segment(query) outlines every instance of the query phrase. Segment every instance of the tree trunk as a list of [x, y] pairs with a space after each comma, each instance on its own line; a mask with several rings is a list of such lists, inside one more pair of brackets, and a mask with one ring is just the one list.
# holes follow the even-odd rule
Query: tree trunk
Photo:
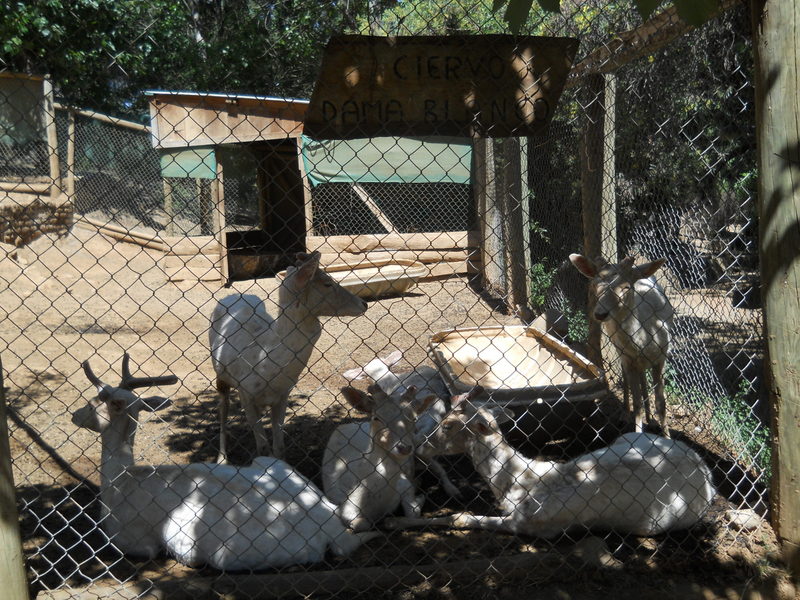
[[756, 106], [759, 182], [758, 193], [761, 281], [767, 345], [767, 371], [773, 415], [773, 471], [771, 495], [773, 524], [781, 541], [785, 561], [794, 575], [800, 575], [800, 477], [800, 432], [797, 425], [800, 420], [800, 373], [797, 368], [800, 352], [800, 201], [800, 76], [798, 72], [800, 16], [800, 3], [782, 0], [754, 0], [752, 8], [754, 44], [756, 57]]

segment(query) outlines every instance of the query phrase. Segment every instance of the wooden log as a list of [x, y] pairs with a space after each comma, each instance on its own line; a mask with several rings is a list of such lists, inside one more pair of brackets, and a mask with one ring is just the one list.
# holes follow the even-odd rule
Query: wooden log
[[122, 241], [139, 245], [148, 248], [164, 252], [166, 249], [165, 245], [159, 237], [141, 233], [108, 224], [105, 224], [84, 216], [75, 219], [75, 225], [81, 228], [95, 231], [119, 241]]
[[491, 575], [504, 578], [524, 578], [535, 572], [538, 582], [556, 576], [565, 566], [566, 559], [554, 553], [537, 552], [507, 556], [419, 565], [405, 565], [388, 568], [382, 567], [355, 568], [320, 571], [303, 571], [281, 574], [258, 574], [220, 575], [216, 577], [167, 577], [125, 587], [117, 582], [91, 585], [81, 590], [71, 589], [39, 592], [36, 600], [70, 600], [76, 597], [84, 600], [203, 600], [275, 599], [291, 597], [360, 594], [373, 590], [389, 590], [399, 587], [409, 587], [435, 577], [471, 581]]
[[52, 183], [24, 182], [0, 181], [0, 190], [7, 191], [25, 193], [46, 194], [50, 193]]
[[800, 350], [800, 262], [797, 257], [800, 246], [800, 86], [800, 73], [796, 67], [800, 58], [800, 3], [780, 0], [757, 0], [752, 3], [752, 17], [756, 63], [755, 100], [757, 130], [759, 242], [762, 298], [765, 318], [765, 336], [767, 348], [766, 372], [772, 409], [773, 463], [770, 498], [772, 522], [781, 543], [784, 561], [796, 579], [800, 574], [800, 478], [800, 429], [800, 370], [796, 367]]
[[405, 260], [412, 260], [424, 263], [455, 262], [462, 262], [472, 257], [477, 260], [478, 250], [457, 250], [443, 251], [376, 251], [364, 253], [347, 253], [321, 254], [320, 264], [326, 265], [339, 263], [350, 264], [357, 264], [363, 261], [391, 258]]
[[28, 600], [28, 590], [16, 502], [15, 486], [13, 478], [6, 412], [2, 363], [0, 359], [0, 581], [3, 587], [2, 597], [9, 600]]
[[367, 252], [378, 249], [389, 250], [432, 250], [455, 249], [479, 246], [478, 232], [470, 231], [453, 231], [449, 232], [434, 232], [402, 234], [336, 236], [306, 236], [306, 245], [308, 253], [317, 250], [323, 253], [358, 252]]

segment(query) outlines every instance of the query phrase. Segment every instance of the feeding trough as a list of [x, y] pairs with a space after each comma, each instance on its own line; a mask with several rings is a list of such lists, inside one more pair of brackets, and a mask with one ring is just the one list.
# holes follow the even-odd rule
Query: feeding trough
[[476, 401], [496, 403], [512, 411], [516, 417], [514, 431], [523, 433], [526, 437], [543, 434], [549, 439], [575, 434], [576, 418], [582, 419], [595, 411], [595, 401], [607, 395], [607, 386], [601, 370], [585, 357], [552, 336], [534, 327], [518, 326], [492, 326], [476, 328], [453, 329], [434, 334], [430, 340], [429, 351], [449, 390], [454, 394], [464, 393], [479, 384], [485, 389], [485, 395]]
[[[366, 260], [357, 264], [334, 264], [324, 267], [325, 271], [343, 287], [352, 293], [362, 298], [378, 298], [389, 295], [404, 293], [422, 277], [428, 273], [428, 268], [421, 263], [413, 260], [386, 258], [388, 259]], [[286, 271], [282, 271], [277, 274], [278, 279], [285, 277]]]

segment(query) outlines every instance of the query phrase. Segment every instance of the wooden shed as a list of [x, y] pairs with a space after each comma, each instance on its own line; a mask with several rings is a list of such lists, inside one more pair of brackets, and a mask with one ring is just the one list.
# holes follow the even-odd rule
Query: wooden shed
[[[303, 119], [308, 101], [243, 95], [162, 91], [149, 91], [152, 141], [160, 153], [161, 169], [165, 184], [165, 209], [169, 222], [166, 239], [169, 249], [165, 265], [170, 279], [196, 278], [211, 279], [244, 278], [273, 273], [284, 266], [292, 253], [304, 250], [308, 225], [309, 193], [304, 181], [299, 153]], [[249, 204], [257, 208], [250, 222], [231, 230], [226, 221], [225, 179], [247, 171], [253, 182]], [[176, 223], [183, 206], [174, 193], [172, 181], [176, 178], [191, 179], [197, 182], [194, 203], [203, 207], [199, 235], [176, 235]]]
[[[165, 186], [165, 210], [169, 224], [179, 222], [183, 210], [198, 210], [207, 217], [197, 232], [179, 234], [180, 227], [167, 227], [167, 271], [169, 278], [234, 279], [273, 275], [286, 266], [295, 251], [321, 250], [324, 264], [397, 259], [423, 261], [429, 266], [425, 277], [437, 277], [469, 272], [476, 257], [477, 236], [467, 227], [458, 231], [443, 231], [433, 222], [425, 222], [404, 232], [370, 195], [368, 186], [405, 186], [406, 191], [420, 185], [455, 185], [470, 189], [472, 144], [470, 139], [375, 138], [341, 141], [310, 140], [302, 135], [307, 100], [206, 93], [149, 91], [153, 146], [159, 150]], [[341, 234], [315, 229], [312, 189], [333, 185], [342, 204], [340, 214], [347, 220], [347, 201], [356, 203], [378, 227], [376, 231], [361, 231], [346, 224]], [[232, 202], [229, 194], [231, 178], [251, 179], [252, 197], [239, 197], [238, 215], [250, 214], [242, 222], [231, 224]], [[192, 208], [175, 193], [174, 184], [179, 179], [197, 181], [191, 200]], [[471, 209], [465, 205], [464, 225]], [[393, 202], [405, 202], [395, 196]]]
[[20, 246], [27, 244], [45, 232], [66, 233], [72, 221], [72, 206], [68, 196], [62, 188], [61, 167], [59, 159], [52, 84], [47, 77], [4, 72], [0, 74], [0, 242]]

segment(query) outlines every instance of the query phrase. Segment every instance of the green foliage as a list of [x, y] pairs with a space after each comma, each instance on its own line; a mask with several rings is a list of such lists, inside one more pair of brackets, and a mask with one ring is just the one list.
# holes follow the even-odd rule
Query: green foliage
[[552, 287], [555, 274], [555, 269], [549, 268], [542, 263], [536, 263], [532, 265], [530, 273], [530, 292], [529, 303], [534, 312], [539, 313], [543, 311], [548, 291]]
[[[719, 7], [718, 0], [672, 0], [680, 17], [687, 23], [694, 26], [701, 25], [715, 14]], [[494, 13], [507, 4], [504, 18], [511, 32], [515, 34], [519, 33], [528, 18], [532, 4], [532, 0], [494, 0], [493, 5]], [[647, 20], [658, 7], [662, 4], [664, 0], [630, 0], [635, 6], [643, 20]], [[541, 9], [551, 12], [560, 12], [561, 0], [537, 0]]]
[[771, 476], [771, 450], [769, 426], [762, 423], [753, 413], [748, 398], [752, 389], [752, 382], [744, 378], [740, 380], [734, 395], [713, 396], [698, 388], [682, 389], [679, 385], [672, 367], [668, 364], [665, 374], [665, 393], [668, 403], [675, 404], [686, 402], [690, 407], [698, 412], [707, 412], [710, 416], [709, 426], [712, 432], [741, 464], [762, 474], [766, 484]]
[[582, 343], [587, 342], [589, 333], [589, 326], [586, 314], [581, 310], [573, 308], [566, 299], [562, 301], [560, 309], [567, 322], [567, 337], [571, 342]]

